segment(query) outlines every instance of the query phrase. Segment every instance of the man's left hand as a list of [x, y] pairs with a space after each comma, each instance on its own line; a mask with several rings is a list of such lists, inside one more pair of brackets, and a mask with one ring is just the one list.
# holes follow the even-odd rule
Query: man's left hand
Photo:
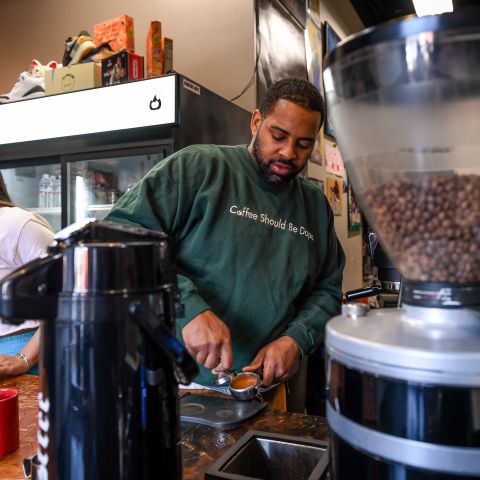
[[301, 354], [300, 350], [295, 341], [291, 338], [287, 336], [283, 336], [263, 347], [257, 354], [252, 362], [241, 370], [246, 371], [254, 371], [259, 369], [263, 369], [263, 385], [269, 387], [274, 381], [283, 382], [292, 376], [296, 371], [298, 367]]

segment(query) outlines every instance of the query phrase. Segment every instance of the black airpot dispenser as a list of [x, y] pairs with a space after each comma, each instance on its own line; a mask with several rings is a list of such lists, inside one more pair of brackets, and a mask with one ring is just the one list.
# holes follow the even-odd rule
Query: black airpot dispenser
[[38, 446], [39, 478], [58, 479], [95, 479], [104, 478], [127, 479], [181, 478], [180, 430], [177, 392], [178, 382], [187, 383], [196, 375], [196, 364], [174, 336], [174, 309], [176, 294], [176, 284], [170, 242], [165, 234], [109, 222], [90, 221], [83, 224], [75, 224], [56, 234], [56, 244], [49, 248], [48, 254], [13, 272], [1, 282], [0, 315], [5, 319], [42, 319], [42, 339], [40, 364]]

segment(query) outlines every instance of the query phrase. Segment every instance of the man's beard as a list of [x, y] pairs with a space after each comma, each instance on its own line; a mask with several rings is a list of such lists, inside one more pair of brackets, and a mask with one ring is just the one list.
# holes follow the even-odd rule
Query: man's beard
[[[295, 170], [294, 164], [293, 160], [287, 159], [280, 157], [276, 157], [272, 159], [265, 160], [261, 154], [259, 142], [260, 134], [260, 130], [259, 130], [253, 142], [253, 157], [263, 178], [269, 183], [277, 185], [285, 185], [298, 175], [299, 171]], [[270, 167], [273, 162], [286, 165], [292, 168], [292, 172], [288, 175], [281, 176], [276, 174], [270, 170]]]

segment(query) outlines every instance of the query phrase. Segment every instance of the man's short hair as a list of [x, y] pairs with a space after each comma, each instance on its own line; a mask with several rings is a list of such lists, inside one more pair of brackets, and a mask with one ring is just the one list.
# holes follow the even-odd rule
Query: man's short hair
[[263, 119], [273, 111], [277, 102], [282, 99], [293, 103], [307, 110], [318, 112], [321, 114], [321, 122], [320, 127], [323, 122], [325, 117], [325, 107], [323, 99], [316, 87], [309, 81], [299, 78], [290, 78], [278, 81], [269, 87], [260, 105], [260, 111]]

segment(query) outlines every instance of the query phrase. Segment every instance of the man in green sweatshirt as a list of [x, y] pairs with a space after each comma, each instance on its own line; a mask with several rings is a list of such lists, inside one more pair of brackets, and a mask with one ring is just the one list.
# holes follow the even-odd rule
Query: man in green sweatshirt
[[208, 386], [216, 373], [229, 368], [248, 371], [263, 369], [264, 385], [288, 379], [295, 373], [301, 357], [310, 353], [322, 342], [325, 322], [338, 312], [341, 304], [341, 283], [345, 258], [334, 230], [333, 214], [325, 197], [318, 187], [298, 176], [307, 163], [314, 147], [315, 139], [324, 117], [323, 99], [313, 85], [301, 79], [287, 79], [276, 83], [268, 90], [259, 110], [254, 111], [251, 121], [252, 141], [250, 145], [230, 146], [195, 145], [176, 152], [153, 168], [135, 187], [120, 199], [106, 218], [167, 232], [173, 238], [176, 262], [183, 274], [178, 276], [185, 316], [176, 319], [178, 334], [201, 368], [195, 382]]

